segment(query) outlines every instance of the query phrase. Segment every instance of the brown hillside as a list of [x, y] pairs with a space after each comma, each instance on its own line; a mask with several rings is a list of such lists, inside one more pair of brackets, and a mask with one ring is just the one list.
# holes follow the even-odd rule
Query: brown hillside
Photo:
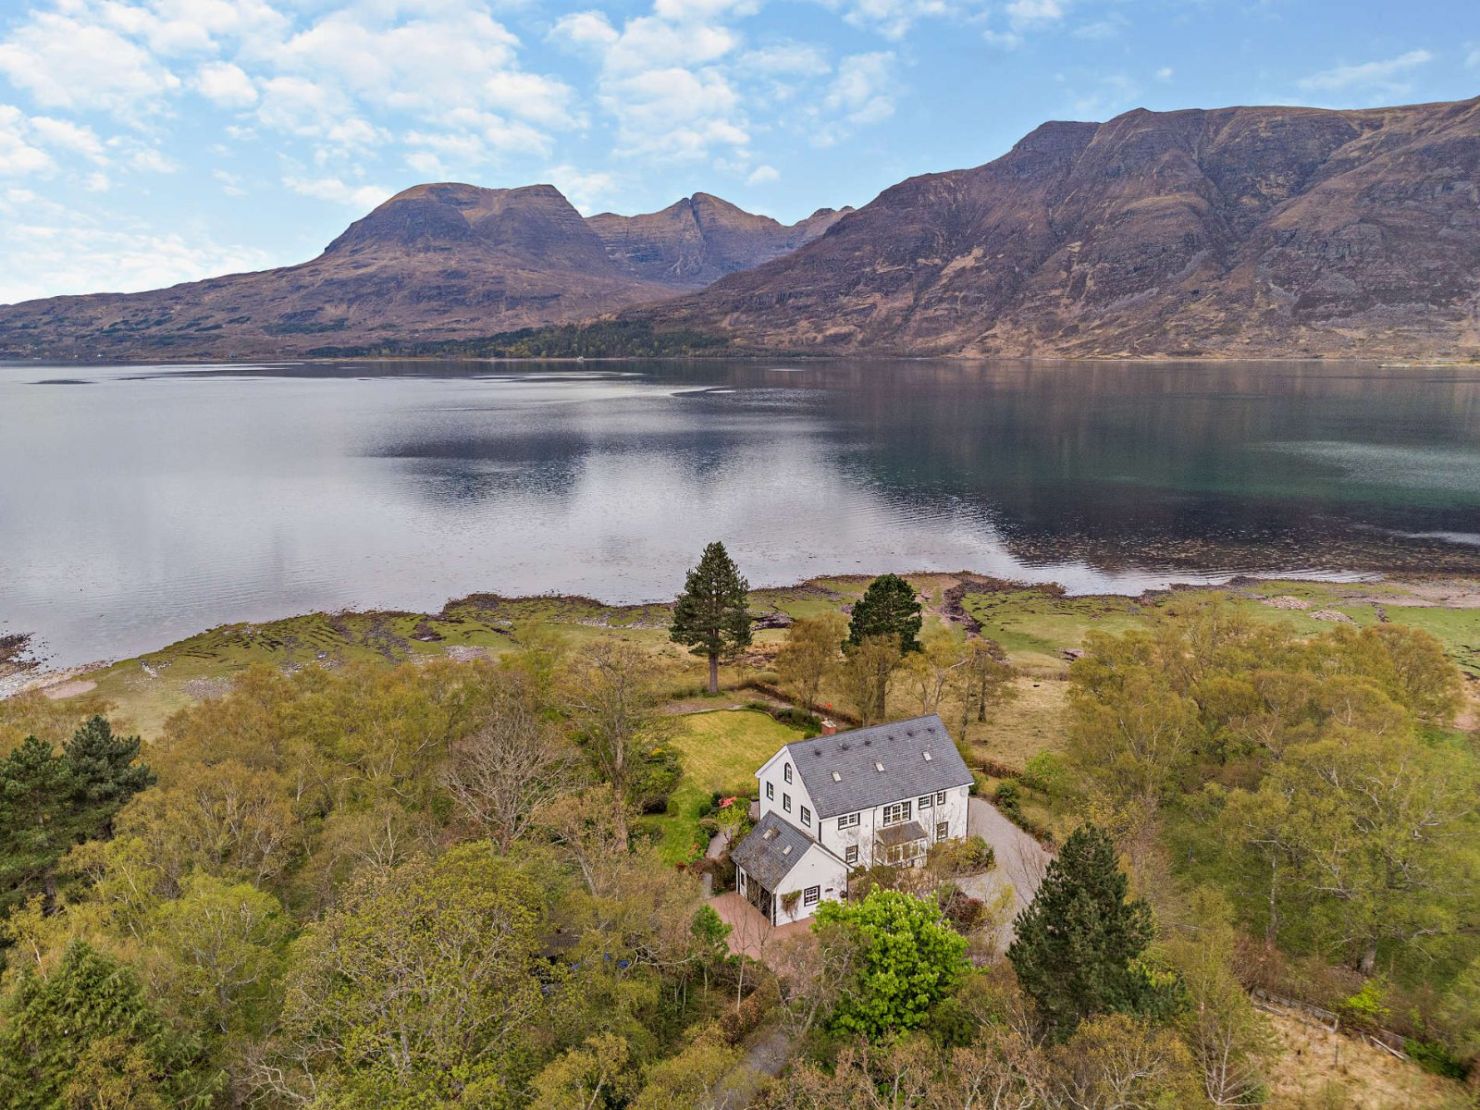
[[1475, 355], [1480, 347], [1480, 109], [1477, 101], [1348, 112], [1295, 108], [1238, 108], [1158, 113], [1138, 109], [1104, 123], [1046, 123], [1004, 156], [979, 168], [916, 177], [895, 186], [798, 252], [646, 313], [657, 323], [727, 333], [748, 346], [911, 353], [1073, 356]]

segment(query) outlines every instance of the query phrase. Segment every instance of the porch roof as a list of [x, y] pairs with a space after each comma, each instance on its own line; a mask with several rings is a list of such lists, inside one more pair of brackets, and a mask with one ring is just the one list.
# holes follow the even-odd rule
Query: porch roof
[[915, 841], [926, 839], [928, 835], [924, 827], [916, 820], [904, 823], [888, 826], [878, 831], [876, 835], [877, 842], [886, 847], [893, 847]]

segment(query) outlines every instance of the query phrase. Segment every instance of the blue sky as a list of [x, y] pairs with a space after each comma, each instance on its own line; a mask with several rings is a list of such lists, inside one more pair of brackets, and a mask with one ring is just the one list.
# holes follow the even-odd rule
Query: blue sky
[[984, 163], [1045, 119], [1104, 119], [1124, 110], [1276, 103], [1347, 107], [1463, 98], [1480, 92], [1480, 6], [1472, 0], [1249, 0], [642, 0], [598, 5], [566, 0], [0, 0], [0, 303], [60, 293], [143, 289], [223, 272], [304, 261], [383, 197], [422, 180], [461, 180], [494, 187], [552, 181], [584, 211], [651, 211], [700, 189], [790, 221], [821, 206], [858, 205], [907, 175]]

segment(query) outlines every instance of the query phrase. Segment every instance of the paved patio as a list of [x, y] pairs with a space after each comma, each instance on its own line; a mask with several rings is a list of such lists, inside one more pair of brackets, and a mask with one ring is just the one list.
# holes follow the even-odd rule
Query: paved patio
[[730, 892], [711, 899], [709, 903], [719, 916], [732, 929], [727, 940], [732, 954], [749, 956], [762, 962], [772, 963], [779, 954], [784, 942], [794, 937], [809, 934], [811, 923], [809, 919], [777, 927], [770, 924], [760, 912], [738, 893]]

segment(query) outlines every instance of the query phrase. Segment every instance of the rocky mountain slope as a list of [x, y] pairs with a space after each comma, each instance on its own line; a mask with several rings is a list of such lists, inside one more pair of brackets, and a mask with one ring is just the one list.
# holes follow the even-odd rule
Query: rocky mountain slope
[[825, 230], [838, 215], [826, 210], [790, 228], [702, 193], [653, 215], [582, 217], [556, 189], [546, 184], [500, 191], [460, 184], [428, 184], [405, 190], [350, 226], [317, 258], [299, 266], [217, 278], [144, 293], [59, 297], [0, 308], [0, 355], [80, 358], [293, 356], [328, 347], [374, 349], [407, 343], [457, 339], [585, 318], [697, 289], [725, 273], [774, 258]]
[[851, 209], [822, 209], [795, 225], [783, 225], [769, 217], [749, 213], [717, 197], [700, 192], [657, 213], [626, 217], [606, 212], [589, 218], [587, 223], [603, 241], [609, 255], [640, 278], [701, 288], [727, 275], [772, 260], [816, 238]]
[[1480, 355], [1480, 99], [1359, 112], [1267, 107], [1127, 113], [1106, 123], [1045, 123], [1000, 159], [978, 168], [916, 177], [895, 186], [796, 253], [716, 283], [701, 293], [637, 314], [655, 328], [684, 328], [725, 335], [750, 348], [996, 355], [1083, 356]]

